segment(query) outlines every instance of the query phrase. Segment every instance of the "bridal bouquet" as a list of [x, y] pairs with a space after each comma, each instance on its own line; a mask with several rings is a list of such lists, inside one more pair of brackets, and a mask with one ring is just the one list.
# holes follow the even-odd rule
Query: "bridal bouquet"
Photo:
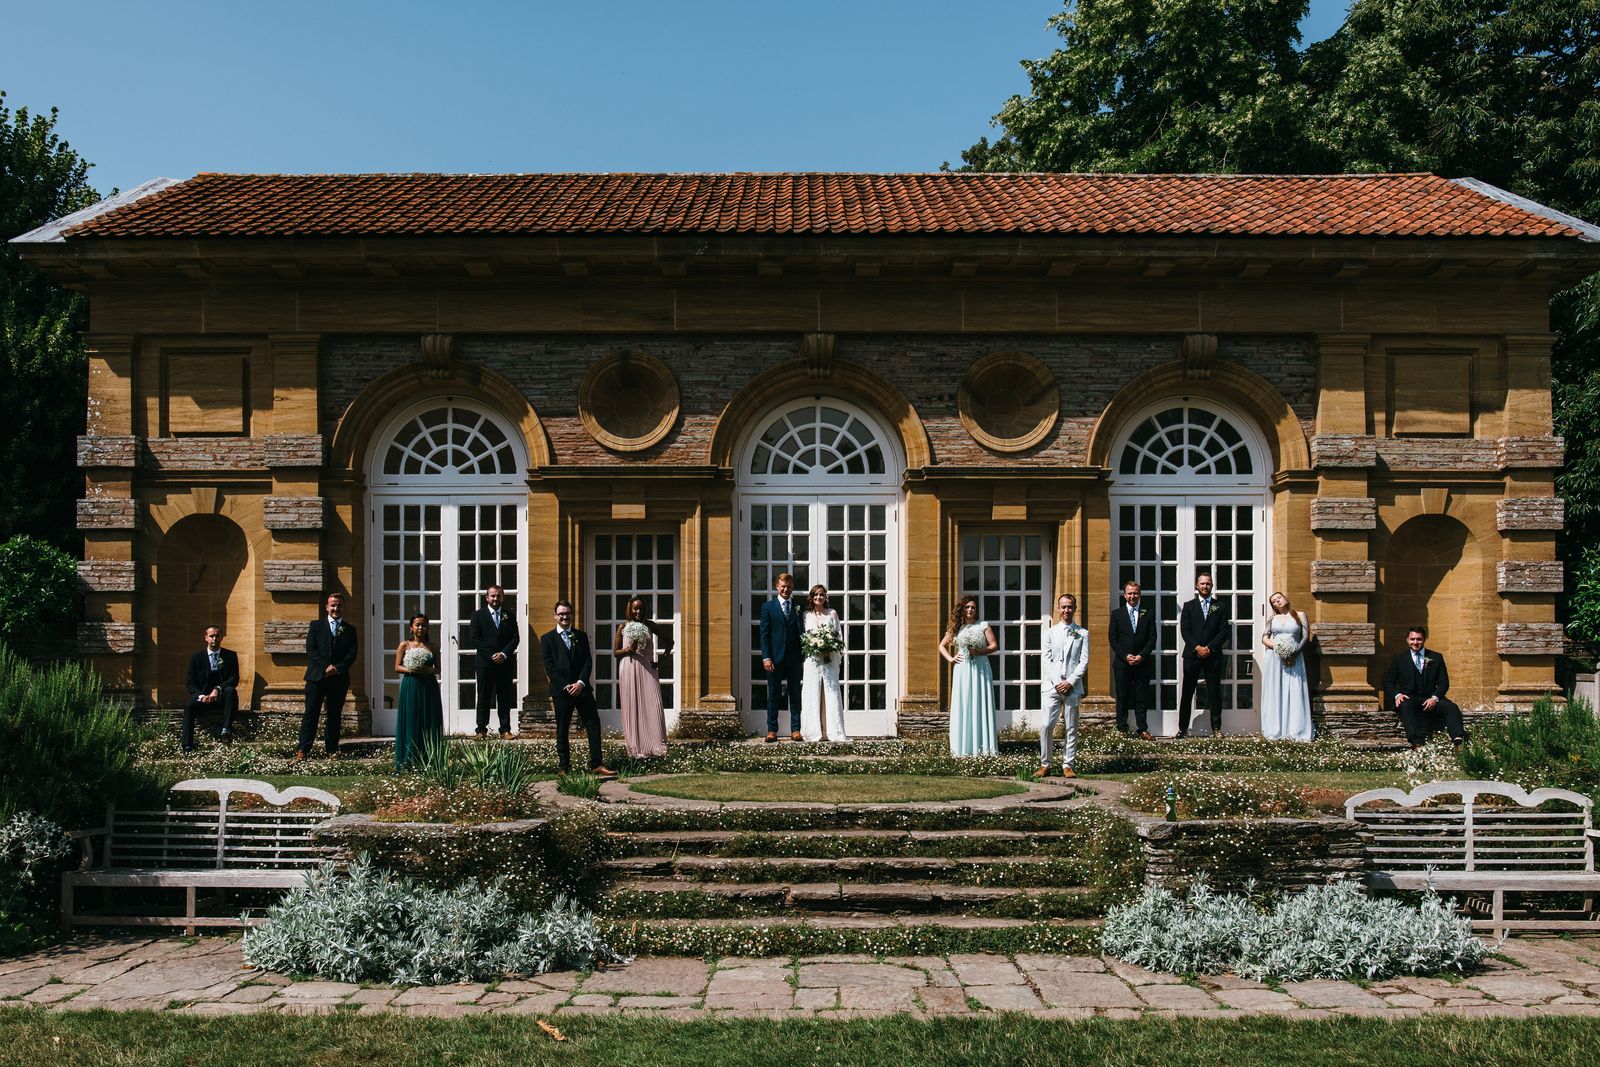
[[433, 670], [434, 656], [427, 648], [415, 647], [408, 650], [403, 656], [402, 663], [406, 670], [417, 673], [429, 673]]
[[1301, 643], [1292, 634], [1285, 633], [1275, 635], [1272, 640], [1272, 649], [1285, 665], [1291, 664], [1300, 651]]
[[988, 640], [984, 626], [980, 624], [973, 624], [963, 627], [957, 634], [955, 643], [960, 651], [961, 658], [970, 659], [975, 654], [988, 648]]
[[623, 626], [623, 638], [625, 642], [631, 645], [636, 649], [643, 649], [650, 639], [651, 631], [644, 623], [637, 621], [630, 621]]
[[801, 639], [801, 648], [804, 655], [824, 663], [829, 662], [834, 654], [843, 650], [844, 644], [842, 637], [836, 628], [830, 623], [803, 632]]

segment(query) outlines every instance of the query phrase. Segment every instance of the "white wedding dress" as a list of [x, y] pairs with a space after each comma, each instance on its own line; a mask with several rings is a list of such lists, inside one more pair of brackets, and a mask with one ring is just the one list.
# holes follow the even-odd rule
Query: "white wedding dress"
[[1303, 648], [1307, 638], [1305, 616], [1297, 612], [1295, 616], [1275, 615], [1267, 620], [1265, 631], [1268, 636], [1288, 635], [1301, 644], [1302, 649], [1287, 665], [1273, 649], [1257, 645], [1260, 721], [1262, 736], [1269, 739], [1312, 740], [1314, 734], [1310, 711], [1309, 689]]
[[[803, 662], [802, 697], [800, 729], [805, 741], [819, 741], [824, 737], [823, 725], [825, 721], [827, 740], [839, 742], [850, 741], [844, 723], [842, 693], [839, 680], [841, 653], [835, 653], [824, 663], [808, 655]], [[803, 630], [808, 631], [830, 625], [843, 636], [837, 613], [831, 609], [821, 615], [806, 610], [802, 618]]]

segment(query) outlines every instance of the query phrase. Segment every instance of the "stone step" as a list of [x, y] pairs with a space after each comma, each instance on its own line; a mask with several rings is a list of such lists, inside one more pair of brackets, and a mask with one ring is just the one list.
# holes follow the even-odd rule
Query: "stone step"
[[841, 882], [689, 883], [660, 879], [635, 879], [616, 882], [605, 892], [601, 912], [613, 918], [629, 912], [655, 917], [675, 907], [686, 918], [727, 916], [731, 909], [736, 915], [796, 911], [835, 913], [932, 912], [962, 913], [967, 909], [981, 909], [993, 917], [1022, 918], [1057, 916], [1064, 910], [1081, 914], [1090, 909], [1097, 891], [1083, 887], [1051, 887], [968, 886], [929, 882], [866, 883]]
[[655, 919], [650, 922], [665, 928], [691, 929], [698, 927], [725, 929], [787, 927], [809, 927], [821, 929], [851, 929], [866, 930], [908, 927], [933, 927], [968, 930], [1004, 930], [1041, 926], [1090, 929], [1100, 926], [1103, 921], [1097, 918], [1050, 918], [1034, 920], [971, 915], [925, 914], [912, 915], [811, 913], [751, 917], [688, 919]]
[[1085, 835], [1082, 830], [1019, 830], [985, 829], [951, 830], [832, 829], [754, 832], [750, 831], [691, 830], [615, 833], [611, 835], [618, 854], [641, 857], [688, 854], [734, 858], [823, 857], [875, 857], [937, 855], [959, 849], [958, 857], [984, 857], [1047, 853], [1072, 854]]
[[862, 857], [711, 857], [687, 855], [655, 855], [606, 860], [603, 866], [621, 877], [674, 880], [689, 887], [715, 881], [742, 883], [774, 882], [814, 875], [853, 883], [937, 881], [961, 885], [970, 884], [1058, 886], [1076, 884], [1073, 860], [1041, 855], [1018, 855], [999, 857], [872, 856]]

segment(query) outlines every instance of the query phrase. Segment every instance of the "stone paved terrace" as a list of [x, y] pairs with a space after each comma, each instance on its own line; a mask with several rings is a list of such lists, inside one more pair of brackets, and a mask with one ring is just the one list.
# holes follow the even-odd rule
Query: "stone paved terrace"
[[324, 981], [298, 981], [245, 967], [237, 937], [151, 939], [139, 937], [81, 941], [34, 955], [0, 961], [0, 1005], [39, 1005], [53, 1010], [138, 1009], [208, 1016], [276, 1012], [315, 1014], [338, 1010], [450, 1017], [489, 1012], [559, 1016], [584, 1013], [648, 1014], [659, 1018], [691, 1018], [709, 1015], [832, 1018], [903, 1012], [925, 1016], [1017, 1011], [1058, 1018], [1135, 1018], [1145, 1014], [1225, 1017], [1269, 1012], [1297, 1019], [1360, 1014], [1394, 1019], [1431, 1011], [1470, 1016], [1600, 1015], [1600, 937], [1571, 940], [1527, 938], [1508, 941], [1482, 973], [1464, 979], [1404, 978], [1364, 985], [1342, 981], [1291, 982], [1280, 989], [1224, 975], [1189, 984], [1178, 976], [1154, 973], [1107, 958], [1046, 955], [917, 957], [832, 956], [706, 961], [681, 958], [642, 958], [627, 966], [592, 973], [560, 972], [526, 980], [413, 988], [371, 987]]

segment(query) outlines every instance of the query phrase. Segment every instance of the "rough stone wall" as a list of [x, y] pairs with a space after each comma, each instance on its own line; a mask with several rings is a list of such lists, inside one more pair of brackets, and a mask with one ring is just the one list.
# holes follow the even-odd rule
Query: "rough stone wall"
[[1138, 829], [1143, 845], [1146, 884], [1161, 885], [1178, 892], [1185, 891], [1203, 873], [1213, 889], [1236, 891], [1252, 880], [1263, 888], [1285, 888], [1328, 883], [1361, 874], [1368, 856], [1359, 824], [1341, 819], [1264, 819], [1260, 820], [1194, 820], [1175, 822], [1145, 820]]

